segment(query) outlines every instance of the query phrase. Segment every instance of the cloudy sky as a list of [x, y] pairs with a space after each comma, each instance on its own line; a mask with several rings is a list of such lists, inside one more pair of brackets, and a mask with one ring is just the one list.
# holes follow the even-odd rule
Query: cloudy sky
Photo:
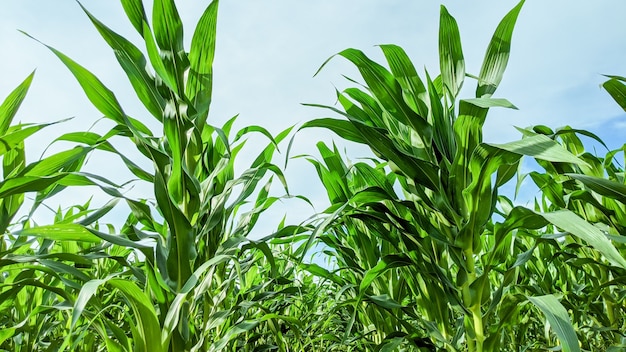
[[[275, 132], [317, 117], [330, 116], [327, 111], [306, 107], [300, 103], [335, 104], [334, 89], [346, 87], [342, 74], [357, 78], [354, 68], [339, 58], [332, 61], [317, 77], [312, 76], [328, 57], [347, 47], [359, 48], [377, 60], [383, 59], [375, 44], [399, 44], [407, 51], [417, 68], [425, 67], [432, 73], [438, 72], [437, 35], [440, 2], [428, 0], [324, 0], [310, 1], [266, 0], [231, 0], [220, 2], [213, 104], [210, 118], [213, 124], [219, 125], [236, 114], [240, 114], [237, 127], [257, 123]], [[603, 81], [601, 74], [626, 74], [626, 26], [623, 22], [626, 4], [623, 0], [575, 1], [556, 0], [546, 1], [528, 0], [522, 9], [514, 35], [512, 53], [507, 72], [496, 96], [510, 99], [520, 110], [490, 111], [485, 134], [487, 141], [504, 142], [519, 137], [513, 126], [527, 126], [540, 123], [555, 127], [566, 125], [593, 130], [617, 146], [626, 134], [626, 116], [599, 86]], [[37, 73], [29, 95], [16, 119], [23, 122], [47, 122], [75, 116], [73, 121], [42, 132], [27, 145], [29, 160], [36, 160], [47, 145], [60, 133], [87, 129], [102, 116], [88, 101], [71, 75], [57, 59], [42, 46], [17, 31], [22, 30], [62, 51], [95, 73], [115, 93], [127, 112], [134, 117], [150, 119], [141, 107], [112, 53], [74, 1], [6, 0], [0, 15], [1, 76], [0, 97], [4, 97], [35, 68]], [[518, 2], [507, 0], [442, 1], [459, 23], [468, 73], [478, 74], [487, 45], [498, 22]], [[303, 160], [296, 160], [289, 166], [288, 177], [293, 192], [306, 195], [324, 207], [324, 194], [314, 176], [314, 169]], [[118, 2], [85, 0], [83, 4], [97, 17], [119, 33], [139, 43]], [[120, 182], [131, 177], [114, 160], [98, 154], [89, 161], [89, 170], [103, 173]], [[182, 0], [177, 3], [190, 41], [193, 27], [209, 1]], [[310, 130], [297, 135], [294, 154], [314, 153], [316, 140], [332, 140], [326, 131]], [[74, 190], [65, 194], [61, 200], [73, 204], [84, 201], [89, 192]], [[351, 159], [369, 155], [365, 149], [348, 146], [335, 137], [338, 145], [346, 147]], [[302, 216], [312, 214], [306, 207], [289, 205]], [[469, 97], [476, 86], [468, 79], [464, 96]], [[147, 190], [138, 184], [132, 192], [140, 195]], [[95, 129], [101, 132], [108, 126], [101, 122]], [[96, 196], [101, 203], [107, 197]]]

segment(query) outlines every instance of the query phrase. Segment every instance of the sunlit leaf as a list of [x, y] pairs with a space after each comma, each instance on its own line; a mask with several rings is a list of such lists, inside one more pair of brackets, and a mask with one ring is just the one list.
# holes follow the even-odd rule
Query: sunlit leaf
[[525, 1], [521, 0], [519, 4], [510, 11], [501, 21], [496, 29], [487, 49], [480, 73], [478, 86], [476, 92], [476, 97], [481, 98], [490, 97], [495, 91], [502, 79], [510, 55], [511, 45], [511, 41], [514, 27], [520, 11]]
[[540, 309], [545, 316], [551, 327], [558, 337], [562, 345], [564, 352], [578, 352], [580, 349], [576, 333], [566, 310], [554, 295], [544, 295], [546, 296], [528, 297], [528, 300], [533, 303], [536, 307]]

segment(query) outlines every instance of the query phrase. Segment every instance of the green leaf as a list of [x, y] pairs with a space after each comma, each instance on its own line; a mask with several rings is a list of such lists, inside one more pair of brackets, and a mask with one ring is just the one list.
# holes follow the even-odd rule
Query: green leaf
[[125, 119], [125, 114], [115, 96], [95, 75], [56, 49], [41, 42], [24, 32], [23, 33], [29, 37], [37, 41], [49, 49], [62, 61], [75, 77], [90, 101], [97, 109], [107, 117], [119, 123], [123, 123]]
[[[184, 73], [189, 64], [183, 46], [183, 25], [173, 0], [154, 0], [153, 15], [154, 37], [161, 50], [158, 54], [152, 46], [153, 44], [150, 31], [144, 26], [144, 39], [148, 48], [148, 52], [155, 69], [161, 76], [171, 89], [177, 88], [173, 93], [178, 97], [182, 99], [184, 96], [184, 84], [183, 79]], [[166, 72], [159, 72], [164, 69]]]
[[556, 212], [539, 214], [549, 222], [567, 232], [583, 240], [601, 253], [614, 265], [626, 269], [626, 260], [619, 252], [611, 242], [601, 230], [586, 221], [574, 213], [568, 210], [562, 210]]
[[585, 162], [568, 151], [555, 141], [544, 135], [534, 135], [520, 140], [504, 144], [487, 144], [491, 146], [521, 155], [530, 156], [537, 159], [555, 162], [573, 163], [579, 165], [586, 165]]
[[5, 343], [3, 342], [12, 337], [13, 337], [16, 330], [17, 329], [13, 327], [9, 328], [10, 327], [6, 327], [1, 330], [0, 331], [0, 344], [1, 344]]
[[56, 183], [68, 175], [65, 174], [58, 174], [53, 176], [34, 176], [12, 177], [1, 182], [0, 183], [0, 198], [7, 197], [16, 194], [31, 192], [41, 191]]
[[412, 128], [423, 136], [424, 140], [428, 144], [430, 140], [431, 131], [431, 127], [425, 119], [425, 117], [421, 117], [406, 104], [403, 97], [402, 88], [393, 75], [384, 67], [368, 58], [363, 52], [355, 49], [346, 49], [337, 54], [351, 61], [359, 70], [369, 89], [380, 105], [392, 118]]
[[319, 127], [328, 129], [335, 133], [342, 138], [351, 141], [358, 143], [366, 143], [358, 131], [354, 128], [352, 123], [349, 121], [341, 120], [330, 118], [322, 118], [308, 121], [301, 126], [300, 129], [315, 127]]
[[55, 241], [74, 241], [83, 242], [100, 243], [101, 240], [84, 227], [79, 224], [62, 224], [46, 225], [23, 229], [12, 233], [16, 236], [30, 236], [43, 238]]
[[173, 302], [169, 306], [165, 319], [163, 323], [163, 327], [161, 337], [161, 343], [164, 347], [170, 342], [171, 336], [175, 330], [179, 322], [181, 310], [184, 304], [187, 297], [187, 293], [181, 293], [177, 294]]
[[108, 279], [96, 279], [89, 281], [83, 285], [76, 299], [72, 313], [72, 318], [70, 327], [70, 331], [74, 329], [79, 319], [86, 307], [89, 301], [95, 294], [99, 287], [105, 283]]
[[614, 265], [622, 268], [626, 268], [626, 261], [607, 237], [600, 229], [586, 221], [571, 211], [566, 209], [548, 213], [542, 213], [518, 206], [511, 211], [508, 216], [502, 227], [498, 230], [499, 236], [503, 236], [510, 231], [520, 228], [531, 229], [538, 229], [544, 227], [549, 223], [572, 235], [581, 239], [594, 248], [603, 255]]
[[147, 23], [144, 21], [143, 35], [149, 60], [154, 69], [155, 73], [172, 92], [178, 92], [180, 85], [176, 78], [176, 75], [170, 72], [166, 67], [164, 61], [165, 58], [162, 57], [151, 30]]
[[92, 132], [72, 132], [64, 134], [53, 141], [53, 143], [57, 141], [67, 141], [85, 144], [93, 148], [113, 153], [119, 156], [123, 161], [129, 170], [136, 176], [141, 179], [149, 182], [153, 182], [153, 175], [144, 170], [137, 165], [130, 159], [111, 145], [106, 139], [110, 136], [118, 135], [120, 132], [113, 129], [105, 136], [100, 136], [99, 134]]
[[471, 104], [481, 108], [502, 107], [514, 109], [518, 109], [506, 99], [498, 99], [486, 98], [482, 97], [484, 98], [463, 99], [463, 101]]
[[192, 39], [189, 55], [190, 68], [186, 86], [186, 95], [190, 101], [192, 101], [199, 115], [202, 116], [200, 126], [204, 124], [211, 100], [213, 77], [213, 69], [212, 67], [215, 54], [215, 47], [217, 16], [219, 1], [213, 0], [206, 9], [199, 21]]
[[480, 73], [478, 86], [476, 92], [476, 97], [481, 98], [488, 98], [494, 93], [501, 81], [508, 62], [511, 46], [511, 41], [514, 27], [520, 11], [525, 1], [522, 0], [503, 18], [496, 29], [487, 49]]
[[427, 96], [427, 91], [425, 85], [418, 75], [413, 64], [406, 53], [401, 47], [394, 45], [380, 45], [382, 50], [388, 63], [392, 73], [403, 89], [406, 93], [405, 98], [409, 104], [422, 118], [426, 119], [429, 113], [428, 108], [424, 101]]
[[388, 255], [380, 259], [377, 265], [366, 272], [360, 284], [359, 289], [360, 292], [364, 292], [370, 285], [374, 280], [388, 270], [394, 268], [406, 266], [413, 264], [411, 260], [405, 256], [397, 255]]
[[445, 6], [441, 5], [439, 36], [439, 56], [442, 81], [445, 90], [450, 96], [451, 101], [455, 100], [463, 84], [465, 76], [465, 64], [463, 55], [459, 30], [456, 20], [449, 14]]
[[609, 198], [617, 200], [626, 205], [626, 185], [610, 180], [602, 178], [597, 177], [578, 174], [567, 173], [566, 175], [581, 182], [590, 189], [599, 194]]
[[102, 36], [113, 50], [120, 65], [126, 73], [137, 95], [144, 105], [157, 120], [161, 121], [165, 104], [164, 100], [157, 89], [157, 84], [146, 70], [147, 63], [141, 51], [130, 42], [110, 29], [97, 19], [83, 7], [82, 8]]
[[397, 337], [391, 338], [387, 337], [381, 344], [381, 346], [379, 352], [392, 352], [397, 351], [398, 347], [400, 347], [406, 338], [402, 337]]
[[626, 85], [615, 78], [611, 78], [611, 79], [603, 83], [602, 85], [605, 89], [622, 108], [626, 112]]
[[[453, 124], [451, 114], [449, 114], [444, 110], [442, 102], [434, 82], [431, 79], [430, 75], [426, 71], [426, 76], [428, 88], [428, 97], [430, 101], [430, 114], [432, 119], [433, 131], [433, 140], [438, 151], [446, 158], [450, 163], [453, 159], [456, 148], [456, 142], [453, 134], [454, 130], [449, 127]], [[440, 75], [439, 77], [438, 77], [441, 82]]]
[[25, 97], [32, 82], [34, 75], [34, 70], [23, 82], [8, 95], [0, 106], [0, 135], [5, 134], [11, 124], [14, 117]]
[[[16, 194], [0, 199], [0, 233], [5, 233], [7, 229], [11, 224], [14, 217], [24, 203], [25, 195], [22, 193], [16, 193]], [[23, 171], [26, 160], [23, 141], [3, 156], [2, 165], [4, 179], [9, 179]], [[0, 245], [0, 249], [4, 246]]]
[[382, 294], [384, 295], [378, 295], [366, 296], [366, 299], [377, 305], [386, 309], [398, 309], [405, 308], [405, 306], [404, 306], [393, 299], [388, 295], [386, 294]]
[[416, 183], [432, 190], [438, 190], [440, 187], [440, 181], [438, 173], [438, 169], [436, 165], [428, 161], [413, 158], [398, 151], [392, 140], [380, 129], [374, 128], [358, 123], [353, 124], [359, 131], [370, 147], [382, 158], [394, 163], [397, 168], [408, 177], [414, 180]]
[[18, 126], [11, 127], [7, 133], [3, 135], [0, 135], [0, 155], [2, 155], [21, 144], [25, 139], [42, 129], [48, 126], [63, 122], [68, 120], [57, 121], [57, 122], [41, 124], [34, 125]]
[[122, 279], [109, 279], [108, 284], [122, 292], [127, 299], [127, 301], [133, 310], [137, 328], [141, 331], [141, 335], [146, 351], [153, 351], [158, 352], [165, 351], [165, 347], [161, 345], [161, 328], [156, 313], [149, 297], [134, 283], [130, 281]]
[[[86, 155], [92, 149], [84, 147], [74, 147], [74, 148], [54, 154], [39, 161], [28, 165], [20, 175], [27, 176], [44, 176], [53, 175], [66, 167], [75, 163], [80, 160], [83, 160]], [[74, 171], [73, 169], [68, 171]]]
[[533, 303], [536, 307], [540, 309], [545, 316], [551, 327], [561, 342], [564, 352], [580, 352], [579, 343], [573, 326], [566, 310], [554, 295], [544, 295], [546, 296], [528, 297], [528, 300]]
[[247, 320], [249, 321], [243, 321], [228, 329], [221, 338], [213, 343], [209, 348], [208, 352], [215, 352], [224, 350], [229, 341], [236, 338], [239, 334], [245, 333], [257, 327], [261, 323], [258, 321]]
[[166, 55], [175, 55], [183, 50], [183, 26], [174, 1], [172, 0], [155, 0], [153, 8], [153, 22], [155, 39], [160, 48], [168, 53]]
[[139, 34], [143, 36], [144, 26], [144, 22], [147, 22], [147, 17], [143, 5], [143, 0], [121, 0], [122, 5], [127, 16], [130, 21]]
[[332, 273], [326, 269], [316, 264], [303, 264], [299, 264], [301, 268], [318, 277], [324, 279], [331, 281], [335, 283], [340, 286], [343, 286], [345, 283], [343, 279], [338, 274]]

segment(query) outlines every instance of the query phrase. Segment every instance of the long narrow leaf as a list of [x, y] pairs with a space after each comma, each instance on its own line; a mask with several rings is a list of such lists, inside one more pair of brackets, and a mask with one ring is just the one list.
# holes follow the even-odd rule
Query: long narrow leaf
[[511, 45], [511, 41], [514, 27], [520, 11], [525, 1], [522, 0], [503, 18], [496, 29], [487, 49], [480, 73], [478, 86], [476, 92], [476, 97], [481, 98], [489, 97], [494, 93], [501, 81], [510, 55]]
[[563, 352], [579, 352], [580, 350], [579, 343], [573, 326], [566, 310], [554, 295], [544, 295], [546, 296], [528, 297], [529, 301], [542, 311], [553, 330], [558, 337], [563, 347]]
[[126, 73], [137, 95], [148, 110], [154, 116], [160, 121], [163, 117], [163, 112], [165, 105], [165, 101], [158, 91], [156, 81], [147, 73], [146, 68], [147, 64], [145, 58], [139, 49], [126, 39], [113, 31], [102, 23], [81, 5], [82, 8], [99, 32], [113, 50], [120, 65]]
[[23, 101], [32, 82], [34, 75], [33, 71], [23, 82], [8, 95], [0, 106], [0, 135], [4, 134], [8, 129], [19, 107]]
[[199, 115], [202, 116], [200, 126], [204, 123], [209, 107], [212, 93], [213, 69], [212, 67], [215, 54], [215, 47], [218, 1], [213, 0], [206, 9], [199, 21], [192, 39], [189, 55], [190, 69], [186, 87], [186, 95], [193, 103]]
[[543, 160], [555, 162], [562, 162], [571, 163], [579, 165], [585, 165], [586, 163], [582, 160], [574, 155], [559, 144], [548, 137], [544, 135], [537, 135], [525, 138], [518, 141], [502, 144], [488, 144], [491, 146], [521, 155], [524, 155]]
[[452, 101], [456, 98], [463, 84], [465, 73], [465, 64], [462, 49], [459, 29], [456, 21], [449, 13], [446, 8], [442, 4], [440, 12], [439, 47], [439, 56], [442, 81], [444, 88], [449, 94]]
[[613, 199], [617, 200], [626, 205], [626, 185], [610, 180], [602, 178], [578, 174], [567, 173], [566, 175], [579, 181], [592, 190], [597, 193], [607, 197]]
[[626, 111], [626, 85], [622, 82], [615, 78], [611, 78], [611, 79], [607, 81], [602, 85], [606, 90], [621, 107]]
[[62, 61], [75, 77], [83, 89], [88, 98], [95, 107], [107, 117], [119, 123], [123, 123], [125, 115], [121, 107], [114, 94], [92, 73], [56, 49], [41, 42], [23, 31], [24, 34], [45, 46], [50, 50]]
[[619, 252], [602, 231], [589, 223], [574, 213], [568, 210], [561, 210], [561, 211], [539, 214], [551, 223], [560, 228], [583, 240], [601, 253], [614, 265], [626, 269], [626, 260]]

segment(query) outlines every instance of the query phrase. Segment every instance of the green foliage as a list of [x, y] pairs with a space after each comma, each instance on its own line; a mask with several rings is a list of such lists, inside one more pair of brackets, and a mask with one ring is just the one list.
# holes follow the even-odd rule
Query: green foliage
[[[351, 141], [368, 145], [378, 159], [372, 164], [361, 162], [350, 165], [343, 162], [337, 150], [318, 144], [324, 163], [312, 160], [332, 204], [314, 232], [335, 259], [339, 275], [313, 273], [334, 283], [344, 302], [353, 309], [343, 341], [348, 344], [352, 336], [360, 334], [372, 350], [403, 343], [416, 349], [425, 348], [474, 351], [511, 350], [551, 346], [555, 341], [547, 334], [545, 341], [529, 339], [521, 336], [543, 336], [542, 317], [527, 304], [528, 299], [542, 310], [564, 349], [579, 350], [575, 328], [557, 299], [565, 294], [543, 272], [568, 275], [568, 280], [576, 280], [574, 274], [567, 274], [569, 261], [556, 260], [564, 244], [573, 243], [586, 247], [585, 252], [593, 253], [593, 265], [610, 268], [612, 280], [626, 267], [621, 241], [615, 242], [574, 208], [565, 205], [571, 200], [558, 181], [574, 178], [605, 195], [619, 199], [619, 186], [604, 179], [590, 179], [582, 174], [595, 169], [598, 178], [604, 176], [602, 163], [581, 152], [582, 144], [577, 143], [575, 148], [543, 134], [526, 131], [523, 139], [505, 144], [487, 144], [482, 141], [482, 128], [491, 107], [516, 108], [505, 99], [492, 98], [506, 68], [514, 24], [522, 6], [521, 1], [499, 24], [489, 45], [479, 76], [466, 74], [458, 26], [444, 6], [441, 10], [439, 48], [441, 75], [432, 80], [427, 71], [421, 79], [403, 50], [394, 46], [380, 46], [390, 69], [370, 60], [360, 51], [349, 49], [338, 53], [359, 68], [365, 88], [350, 88], [336, 94], [343, 110], [326, 107], [344, 116], [347, 120], [324, 118], [308, 122], [303, 127], [324, 127]], [[554, 166], [543, 174], [533, 173], [533, 177], [543, 191], [549, 206], [532, 210], [514, 205], [498, 191], [517, 174], [522, 156], [534, 158], [541, 165]], [[621, 326], [612, 321], [598, 339], [584, 336], [583, 345], [597, 346], [590, 343], [606, 338], [618, 342]], [[466, 76], [478, 79], [475, 99], [457, 99]], [[578, 291], [591, 299], [597, 293], [577, 284]], [[550, 234], [557, 229], [565, 232], [556, 239]], [[575, 305], [566, 294], [569, 308]], [[588, 313], [584, 319], [599, 319]]]
[[[290, 197], [284, 172], [274, 163], [275, 153], [292, 128], [273, 135], [261, 126], [248, 126], [234, 132], [235, 117], [218, 128], [209, 120], [219, 0], [211, 0], [195, 27], [190, 47], [185, 49], [183, 27], [174, 0], [154, 0], [150, 20], [141, 0], [121, 0], [121, 4], [138, 37], [139, 46], [115, 32], [79, 4], [114, 54], [149, 116], [155, 118], [162, 131], [150, 131], [145, 121], [128, 116], [112, 91], [90, 71], [51, 46], [47, 46], [77, 80], [89, 101], [115, 126], [106, 132], [81, 131], [66, 133], [53, 140], [71, 142], [76, 146], [26, 165], [24, 140], [52, 124], [12, 124], [34, 76], [30, 74], [0, 105], [0, 155], [4, 164], [0, 189], [0, 351], [431, 351], [622, 350], [626, 344], [626, 239], [625, 147], [598, 156], [585, 150], [583, 135], [605, 145], [600, 138], [585, 130], [537, 126], [521, 129], [522, 139], [504, 144], [483, 143], [483, 126], [491, 107], [516, 108], [509, 100], [493, 97], [507, 67], [515, 23], [525, 1], [521, 1], [500, 21], [489, 44], [478, 76], [466, 72], [458, 24], [445, 7], [441, 7], [439, 37], [440, 76], [420, 75], [404, 50], [396, 45], [380, 45], [387, 68], [353, 48], [336, 54], [357, 66], [364, 84], [337, 93], [340, 108], [318, 105], [344, 118], [318, 118], [300, 128], [326, 128], [347, 140], [369, 146], [375, 157], [355, 162], [344, 159], [335, 145], [316, 144], [320, 157], [306, 156], [327, 192], [329, 208], [299, 225], [277, 224], [277, 230], [256, 241], [248, 236], [274, 203]], [[103, 152], [115, 154], [139, 182], [150, 183], [154, 194], [143, 200], [126, 196], [119, 185], [101, 176], [80, 171], [87, 157]], [[66, 187], [94, 186], [112, 198], [106, 205], [94, 207], [90, 201], [56, 210], [53, 224], [36, 224], [31, 216]], [[517, 190], [528, 175], [539, 191], [533, 209], [517, 205], [503, 193], [503, 187], [517, 181]], [[255, 132], [268, 140], [241, 173], [234, 165], [246, 149], [246, 138]], [[626, 78], [611, 75], [603, 87], [624, 108]], [[102, 219], [122, 202], [130, 209], [122, 225], [106, 224]], [[477, 81], [474, 97], [460, 99], [466, 78]], [[135, 154], [114, 145], [121, 138], [134, 143]], [[521, 173], [520, 166], [530, 158], [538, 165], [527, 175]], [[313, 250], [328, 263], [306, 260]], [[30, 209], [23, 209], [27, 193], [35, 195]], [[275, 179], [286, 195], [273, 196]]]
[[[211, 2], [196, 27], [189, 52], [183, 48], [182, 24], [173, 1], [155, 1], [152, 24], [148, 21], [141, 1], [122, 1], [122, 5], [145, 45], [148, 60], [139, 48], [103, 24], [83, 7], [86, 14], [113, 51], [143, 105], [163, 126], [162, 136], [157, 135], [142, 122], [127, 115], [113, 92], [88, 70], [51, 46], [47, 46], [65, 65], [74, 76], [91, 102], [115, 127], [103, 135], [93, 132], [72, 132], [55, 139], [80, 143], [75, 149], [57, 154], [27, 167], [22, 174], [4, 181], [0, 193], [7, 200], [6, 223], [18, 209], [13, 203], [27, 191], [39, 191], [36, 204], [67, 186], [96, 185], [115, 199], [99, 212], [85, 211], [71, 220], [43, 226], [27, 227], [11, 233], [16, 246], [21, 238], [28, 243], [37, 240], [64, 256], [76, 253], [77, 248], [99, 254], [74, 270], [63, 271], [55, 284], [40, 288], [63, 292], [61, 300], [54, 298], [46, 305], [72, 307], [70, 316], [55, 316], [59, 326], [52, 329], [57, 336], [67, 334], [68, 338], [54, 340], [60, 350], [89, 350], [100, 343], [113, 350], [147, 350], [151, 351], [216, 350], [238, 346], [247, 339], [262, 341], [268, 346], [286, 346], [276, 325], [298, 326], [300, 322], [280, 312], [285, 308], [273, 307], [278, 300], [296, 294], [285, 287], [293, 281], [277, 270], [273, 250], [265, 243], [251, 242], [246, 238], [263, 212], [280, 198], [270, 195], [271, 180], [277, 178], [287, 188], [282, 171], [271, 162], [279, 143], [288, 135], [290, 128], [274, 136], [260, 126], [248, 126], [231, 135], [234, 117], [220, 128], [207, 124], [210, 103], [218, 1]], [[116, 154], [136, 177], [154, 185], [154, 199], [130, 199], [118, 191], [119, 186], [101, 177], [78, 172], [86, 154], [94, 149]], [[243, 173], [236, 175], [235, 160], [250, 133], [261, 133], [270, 141]], [[113, 208], [119, 199], [125, 201], [132, 211], [120, 230], [101, 231], [94, 223]], [[113, 146], [112, 137], [128, 138], [153, 166], [154, 170], [144, 170], [126, 154]], [[8, 121], [21, 100], [30, 81], [30, 76], [4, 106]], [[6, 152], [19, 148], [20, 139], [37, 130], [34, 126], [21, 135], [7, 134]], [[15, 333], [6, 335], [7, 348], [14, 348], [19, 342]], [[56, 258], [47, 264], [67, 268], [66, 259]], [[101, 261], [107, 270], [94, 270]], [[5, 163], [20, 161], [6, 158]], [[70, 286], [66, 280], [78, 280]]]

